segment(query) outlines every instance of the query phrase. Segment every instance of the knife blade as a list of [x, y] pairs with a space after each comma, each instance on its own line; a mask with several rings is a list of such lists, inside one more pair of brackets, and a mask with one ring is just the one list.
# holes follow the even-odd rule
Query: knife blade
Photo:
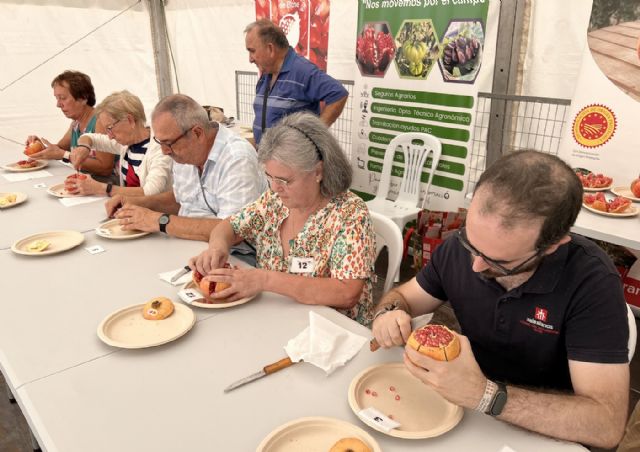
[[170, 280], [171, 284], [172, 283], [176, 282], [179, 278], [191, 271], [191, 268], [187, 265], [186, 265], [175, 274]]
[[[412, 318], [410, 322], [412, 331], [421, 327], [429, 323], [432, 318], [433, 318], [433, 314], [429, 313], [430, 314], [426, 314]], [[380, 348], [380, 346], [377, 341], [375, 337], [370, 340], [370, 352], [374, 352]]]
[[262, 370], [239, 380], [233, 383], [223, 390], [225, 394], [244, 385], [288, 367], [295, 363], [288, 357], [286, 357], [274, 363], [265, 366]]

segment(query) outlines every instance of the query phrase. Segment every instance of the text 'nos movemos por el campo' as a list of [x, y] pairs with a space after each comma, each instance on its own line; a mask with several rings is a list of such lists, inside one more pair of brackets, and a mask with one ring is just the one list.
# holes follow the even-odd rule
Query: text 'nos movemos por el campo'
[[461, 5], [470, 5], [474, 6], [485, 3], [489, 0], [361, 0], [362, 5], [367, 9], [382, 9], [408, 7], [429, 7], [438, 6]]

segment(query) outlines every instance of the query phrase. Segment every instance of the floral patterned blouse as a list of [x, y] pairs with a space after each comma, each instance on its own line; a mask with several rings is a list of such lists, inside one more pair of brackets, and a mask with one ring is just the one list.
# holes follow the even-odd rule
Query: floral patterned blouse
[[289, 210], [275, 192], [268, 190], [253, 203], [246, 206], [238, 213], [229, 218], [234, 232], [256, 247], [258, 268], [290, 273], [291, 257], [313, 257], [315, 265], [313, 272], [301, 274], [305, 276], [344, 279], [364, 279], [365, 283], [359, 302], [352, 309], [337, 309], [342, 313], [366, 326], [370, 326], [373, 315], [372, 282], [375, 260], [375, 237], [370, 217], [366, 205], [362, 199], [350, 192], [341, 193], [330, 200], [326, 206], [310, 216], [290, 246], [290, 254], [285, 257], [280, 240], [280, 227], [289, 214]]

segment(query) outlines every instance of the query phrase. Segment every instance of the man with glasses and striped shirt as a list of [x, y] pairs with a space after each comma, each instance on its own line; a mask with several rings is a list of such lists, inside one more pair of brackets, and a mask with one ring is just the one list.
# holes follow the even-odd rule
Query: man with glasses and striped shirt
[[461, 355], [450, 362], [437, 361], [405, 346], [404, 363], [411, 373], [453, 403], [491, 415], [505, 421], [549, 436], [605, 448], [614, 447], [622, 437], [627, 414], [629, 383], [627, 311], [619, 275], [609, 258], [598, 246], [583, 237], [569, 233], [582, 204], [582, 185], [571, 168], [556, 156], [530, 151], [522, 151], [508, 154], [486, 170], [477, 183], [464, 228], [437, 248], [428, 264], [415, 278], [386, 294], [376, 307], [373, 333], [380, 345], [387, 347], [404, 344], [411, 333], [410, 318], [432, 311], [449, 301], [461, 326]]
[[107, 215], [120, 219], [124, 230], [158, 231], [181, 238], [207, 241], [211, 231], [221, 220], [238, 211], [242, 207], [258, 198], [266, 188], [266, 181], [258, 163], [256, 152], [251, 144], [228, 129], [210, 121], [204, 108], [191, 98], [185, 95], [178, 94], [166, 97], [157, 104], [152, 114], [152, 125], [155, 142], [160, 145], [163, 153], [173, 158], [173, 189], [156, 195], [148, 196], [113, 196], [106, 204]]

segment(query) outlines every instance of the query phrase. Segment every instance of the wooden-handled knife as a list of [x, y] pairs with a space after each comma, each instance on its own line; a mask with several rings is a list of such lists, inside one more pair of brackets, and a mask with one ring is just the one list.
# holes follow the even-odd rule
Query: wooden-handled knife
[[223, 390], [225, 394], [239, 387], [261, 378], [274, 373], [278, 371], [288, 367], [295, 363], [288, 357], [286, 357], [274, 363], [270, 364], [266, 366], [260, 371], [239, 380], [233, 383]]

